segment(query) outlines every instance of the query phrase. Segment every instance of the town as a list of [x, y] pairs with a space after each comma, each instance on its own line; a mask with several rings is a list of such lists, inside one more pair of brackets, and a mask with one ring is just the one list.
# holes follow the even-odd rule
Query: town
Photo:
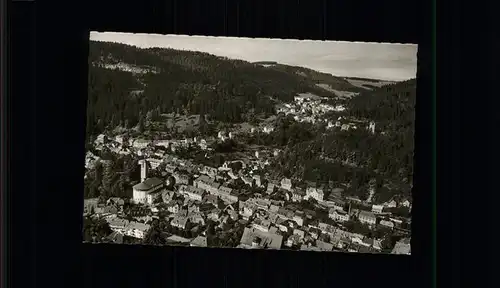
[[[208, 247], [229, 247], [255, 249], [284, 249], [314, 251], [335, 251], [377, 253], [410, 254], [411, 224], [411, 198], [395, 197], [383, 203], [373, 204], [369, 197], [363, 200], [344, 194], [345, 186], [333, 181], [320, 183], [285, 177], [275, 178], [268, 167], [283, 153], [282, 149], [260, 145], [245, 145], [234, 151], [230, 149], [236, 143], [248, 143], [250, 138], [272, 133], [275, 129], [277, 115], [290, 118], [299, 123], [307, 122], [316, 125], [322, 121], [328, 130], [364, 129], [370, 133], [376, 133], [375, 121], [361, 121], [347, 117], [331, 119], [324, 114], [345, 111], [345, 106], [311, 94], [300, 94], [290, 103], [276, 105], [276, 115], [257, 121], [252, 125], [220, 125], [211, 137], [194, 135], [183, 130], [181, 123], [185, 126], [214, 122], [202, 115], [163, 114], [147, 115], [145, 123], [140, 122], [133, 133], [124, 129], [108, 131], [97, 136], [88, 149], [85, 161], [86, 170], [90, 171], [98, 165], [113, 174], [113, 163], [108, 158], [114, 155], [131, 157], [139, 172], [136, 179], [132, 179], [131, 197], [89, 197], [84, 200], [84, 230], [96, 223], [87, 233], [86, 242], [137, 243], [152, 245], [178, 245]], [[152, 133], [149, 129], [160, 123], [166, 123], [166, 132]], [[375, 188], [371, 187], [370, 197]]]

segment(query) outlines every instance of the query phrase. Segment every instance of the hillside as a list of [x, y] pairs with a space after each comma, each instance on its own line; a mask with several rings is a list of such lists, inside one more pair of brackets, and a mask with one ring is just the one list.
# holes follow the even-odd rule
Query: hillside
[[[274, 146], [285, 151], [271, 165], [268, 172], [278, 177], [290, 177], [307, 181], [347, 183], [349, 188], [345, 193], [365, 198], [370, 179], [377, 179], [377, 192], [373, 200], [378, 203], [385, 201], [396, 195], [408, 196], [411, 192], [413, 169], [413, 141], [416, 92], [416, 79], [386, 85], [387, 81], [367, 79], [338, 77], [301, 67], [290, 66], [268, 61], [252, 63], [220, 57], [206, 53], [159, 48], [141, 49], [127, 45], [103, 42], [91, 42], [89, 49], [89, 89], [87, 134], [89, 138], [109, 128], [121, 127], [130, 128], [153, 118], [160, 119], [148, 129], [168, 130], [168, 134], [176, 134], [175, 124], [167, 117], [184, 118], [171, 112], [190, 116], [207, 121], [198, 121], [199, 131], [212, 131], [218, 122], [252, 122], [274, 115], [276, 128], [272, 133], [257, 133], [256, 137], [242, 140], [242, 145]], [[346, 106], [346, 111], [325, 113], [321, 118], [336, 121], [342, 115], [343, 121], [363, 127], [373, 120], [376, 125], [376, 133], [371, 133], [365, 129], [326, 129], [326, 123], [316, 124], [295, 121], [293, 116], [275, 115], [275, 105], [280, 102], [291, 102], [298, 93], [309, 93], [330, 98], [331, 105], [341, 104]]]
[[127, 122], [130, 127], [138, 122], [138, 115], [159, 107], [161, 113], [174, 112], [192, 114], [206, 114], [217, 120], [228, 122], [245, 122], [247, 113], [270, 115], [274, 110], [275, 101], [290, 102], [297, 93], [309, 92], [324, 97], [335, 97], [336, 93], [317, 86], [318, 82], [330, 86], [334, 89], [358, 92], [359, 88], [340, 78], [303, 68], [280, 65], [267, 67], [257, 64], [215, 56], [207, 53], [158, 48], [142, 49], [122, 44], [90, 41], [89, 50], [89, 86], [88, 121], [89, 133], [96, 125], [105, 126], [111, 122]]

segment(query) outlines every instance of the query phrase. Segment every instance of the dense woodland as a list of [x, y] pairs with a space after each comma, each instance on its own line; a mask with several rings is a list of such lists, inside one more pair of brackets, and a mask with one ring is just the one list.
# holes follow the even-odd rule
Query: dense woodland
[[[310, 92], [320, 96], [333, 97], [332, 93], [316, 86], [319, 81], [327, 81], [343, 89], [360, 90], [341, 78], [326, 75], [306, 69], [280, 65], [270, 69], [254, 63], [224, 58], [205, 53], [154, 48], [142, 49], [127, 45], [104, 42], [91, 42], [89, 48], [89, 85], [88, 120], [87, 125], [89, 134], [110, 124], [136, 125], [139, 120], [139, 114], [159, 108], [161, 113], [174, 112], [192, 114], [206, 114], [217, 120], [225, 122], [237, 122], [244, 121], [253, 114], [273, 114], [275, 101], [291, 101], [296, 93]], [[144, 73], [135, 73], [105, 68], [105, 64], [117, 64], [126, 63], [142, 69]], [[298, 74], [298, 68], [306, 71], [312, 77], [305, 77]]]
[[[284, 176], [308, 181], [348, 183], [346, 193], [366, 200], [368, 181], [375, 178], [377, 187], [376, 202], [384, 201], [397, 194], [409, 195], [411, 188], [413, 169], [414, 126], [416, 89], [416, 79], [368, 90], [354, 87], [342, 78], [298, 67], [282, 65], [266, 68], [258, 64], [218, 57], [206, 53], [163, 49], [139, 49], [128, 45], [91, 41], [89, 49], [89, 91], [87, 132], [89, 138], [101, 132], [106, 128], [144, 126], [144, 121], [164, 113], [202, 114], [217, 121], [235, 123], [254, 120], [257, 115], [268, 116], [274, 113], [274, 105], [278, 102], [290, 102], [297, 93], [310, 92], [320, 96], [335, 97], [331, 93], [314, 85], [318, 83], [328, 83], [335, 89], [362, 93], [348, 102], [348, 108], [341, 116], [365, 121], [375, 120], [378, 132], [372, 135], [364, 129], [344, 131], [326, 130], [324, 126], [296, 122], [290, 117], [279, 114], [275, 131], [269, 134], [259, 134], [255, 137], [237, 140], [245, 143], [279, 147], [285, 151], [272, 164], [270, 171], [277, 177]], [[110, 161], [99, 164], [87, 174], [85, 193], [86, 197], [127, 195], [126, 191], [137, 175], [136, 159], [129, 156], [107, 156]], [[144, 70], [140, 73], [126, 72], [116, 69], [107, 69], [105, 64], [128, 63]], [[240, 143], [232, 143], [216, 148], [219, 153], [238, 148]], [[208, 127], [203, 120], [200, 127], [207, 131]], [[353, 163], [342, 163], [349, 158]]]
[[[308, 123], [298, 123], [287, 117], [281, 117], [278, 121], [278, 129], [268, 135], [258, 135], [255, 141], [263, 145], [282, 145], [285, 150], [273, 167], [277, 176], [282, 176], [322, 183], [332, 181], [340, 183], [347, 183], [351, 186], [346, 191], [349, 195], [358, 196], [362, 199], [368, 197], [368, 184], [371, 179], [376, 179], [376, 202], [388, 201], [394, 194], [409, 195], [411, 191], [413, 168], [414, 134], [414, 111], [416, 88], [416, 80], [410, 80], [364, 93], [353, 99], [347, 112], [342, 115], [346, 117], [353, 117], [360, 120], [374, 120], [377, 124], [377, 133], [371, 134], [365, 129], [361, 129], [345, 131], [326, 131], [322, 125], [313, 126]], [[351, 160], [355, 165], [341, 163], [347, 159]]]

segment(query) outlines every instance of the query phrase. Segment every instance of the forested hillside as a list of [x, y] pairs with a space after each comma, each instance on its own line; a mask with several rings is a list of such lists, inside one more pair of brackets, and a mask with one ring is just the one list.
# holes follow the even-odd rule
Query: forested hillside
[[[268, 145], [272, 144], [286, 146], [284, 152], [276, 163], [272, 170], [277, 172], [279, 176], [283, 176], [318, 182], [334, 181], [340, 183], [349, 183], [350, 187], [346, 191], [347, 195], [358, 196], [362, 199], [366, 199], [368, 185], [371, 179], [376, 179], [377, 192], [374, 201], [379, 202], [387, 201], [394, 195], [408, 196], [411, 192], [411, 186], [413, 175], [414, 132], [416, 89], [416, 80], [411, 80], [365, 92], [351, 100], [348, 110], [344, 113], [344, 117], [365, 121], [373, 121], [377, 124], [376, 133], [372, 134], [365, 129], [359, 129], [344, 131], [326, 131], [320, 127], [307, 127], [307, 124], [294, 124], [286, 125], [269, 135], [264, 135], [259, 140], [261, 144]], [[354, 166], [341, 163], [349, 158], [358, 165]]]
[[[252, 122], [256, 115], [267, 116], [274, 114], [274, 106], [279, 102], [290, 102], [297, 93], [311, 93], [325, 97], [335, 97], [334, 93], [316, 85], [322, 84], [338, 91], [356, 92], [360, 95], [345, 100], [347, 110], [321, 116], [329, 120], [336, 119], [340, 115], [359, 124], [359, 128], [346, 131], [325, 128], [326, 124], [299, 123], [290, 116], [277, 115], [273, 133], [258, 133], [246, 140], [247, 144], [279, 147], [284, 151], [272, 164], [268, 171], [278, 177], [288, 177], [310, 181], [348, 183], [347, 194], [366, 199], [368, 182], [376, 178], [377, 191], [374, 202], [386, 201], [395, 195], [408, 196], [411, 192], [413, 164], [416, 83], [414, 79], [369, 90], [354, 86], [348, 81], [342, 78], [300, 67], [296, 67], [270, 62], [251, 63], [219, 57], [206, 53], [155, 48], [143, 49], [125, 45], [105, 42], [91, 42], [89, 49], [89, 90], [87, 130], [88, 136], [102, 132], [105, 128], [120, 125], [127, 128], [135, 126], [141, 117], [152, 110], [156, 116], [160, 113], [201, 114], [222, 122]], [[376, 122], [376, 133], [371, 133], [363, 128], [370, 121]], [[88, 187], [94, 196], [98, 189], [98, 181]], [[122, 170], [132, 172], [133, 161], [128, 161]], [[123, 191], [123, 186], [110, 184], [109, 190]]]
[[[274, 109], [275, 100], [286, 102], [292, 100], [297, 93], [310, 92], [320, 96], [333, 97], [332, 93], [316, 86], [320, 80], [331, 85], [337, 85], [340, 90], [358, 91], [359, 89], [341, 78], [319, 73], [308, 69], [283, 65], [267, 68], [259, 64], [219, 57], [206, 53], [159, 48], [141, 49], [128, 45], [105, 42], [90, 42], [89, 50], [89, 79], [88, 132], [94, 134], [94, 129], [101, 129], [109, 124], [126, 123], [131, 127], [137, 123], [138, 115], [159, 107], [161, 113], [175, 112], [193, 114], [206, 114], [217, 120], [228, 122], [236, 122], [245, 121], [247, 113], [270, 115]], [[120, 63], [142, 69], [141, 73], [132, 71], [126, 72], [116, 68], [109, 69], [110, 64]], [[297, 73], [299, 68], [303, 73]]]

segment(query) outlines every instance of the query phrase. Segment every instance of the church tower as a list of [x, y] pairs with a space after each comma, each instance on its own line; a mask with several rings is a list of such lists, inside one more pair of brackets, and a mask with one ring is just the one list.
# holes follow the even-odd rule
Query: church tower
[[141, 182], [144, 182], [147, 178], [148, 170], [148, 166], [146, 160], [139, 160], [139, 164], [141, 167]]

